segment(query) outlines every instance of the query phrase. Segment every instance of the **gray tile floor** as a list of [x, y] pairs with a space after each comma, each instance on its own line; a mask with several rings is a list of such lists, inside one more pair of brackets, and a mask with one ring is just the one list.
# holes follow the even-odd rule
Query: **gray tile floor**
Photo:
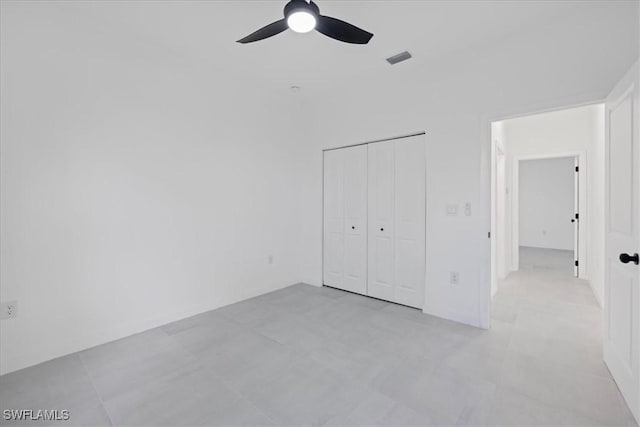
[[557, 273], [572, 276], [574, 275], [574, 251], [567, 250], [549, 249], [521, 246], [519, 249], [519, 258], [520, 270], [540, 270], [553, 271]]
[[521, 271], [506, 279], [493, 302], [493, 329], [485, 331], [428, 316], [416, 310], [331, 289], [300, 284], [0, 377], [0, 404], [1, 408], [70, 409], [72, 419], [64, 425], [328, 425], [332, 426], [411, 425], [635, 425], [601, 358], [601, 313], [587, 283], [548, 271]]

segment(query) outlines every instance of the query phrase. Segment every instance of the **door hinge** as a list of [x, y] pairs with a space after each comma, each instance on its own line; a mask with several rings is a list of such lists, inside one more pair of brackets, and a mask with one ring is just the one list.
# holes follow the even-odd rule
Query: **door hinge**
[[577, 212], [575, 215], [575, 219], [579, 219], [579, 215]]
[[491, 238], [491, 232], [488, 232], [488, 238]]
[[579, 172], [579, 168], [577, 165], [575, 168], [575, 172]]
[[575, 262], [574, 260], [574, 264], [577, 268], [579, 266], [579, 262], [576, 260]]

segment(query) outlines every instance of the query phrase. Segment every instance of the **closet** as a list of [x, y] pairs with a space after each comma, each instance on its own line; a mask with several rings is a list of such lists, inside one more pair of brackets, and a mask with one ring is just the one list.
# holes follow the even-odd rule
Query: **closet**
[[348, 148], [326, 151], [324, 155], [324, 284], [356, 293], [367, 294], [367, 145], [361, 145]]
[[417, 135], [409, 137], [324, 151], [324, 200], [323, 281], [325, 285], [422, 309], [424, 303], [425, 267], [425, 135]]

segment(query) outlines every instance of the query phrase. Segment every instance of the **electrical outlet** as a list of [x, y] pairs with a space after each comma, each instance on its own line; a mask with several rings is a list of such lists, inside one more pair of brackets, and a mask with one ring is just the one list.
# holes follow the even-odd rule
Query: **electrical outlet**
[[18, 313], [18, 305], [17, 301], [9, 301], [0, 303], [1, 307], [0, 318], [3, 319], [16, 318]]
[[451, 272], [450, 275], [450, 284], [456, 285], [459, 284], [459, 273], [457, 272]]
[[274, 262], [274, 257], [273, 255], [269, 255], [268, 258], [268, 264], [273, 264]]
[[467, 202], [466, 204], [465, 202], [465, 216], [471, 216], [471, 203]]

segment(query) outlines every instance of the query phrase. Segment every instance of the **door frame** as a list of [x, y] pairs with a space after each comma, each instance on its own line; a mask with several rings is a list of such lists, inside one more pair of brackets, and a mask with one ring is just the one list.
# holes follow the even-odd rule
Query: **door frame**
[[[498, 205], [499, 201], [498, 196], [498, 170], [501, 164], [503, 171], [503, 176], [506, 180], [507, 161], [506, 150], [499, 147], [497, 140], [494, 139], [492, 132], [491, 155], [491, 208], [491, 230], [489, 234], [490, 240], [491, 252], [494, 256], [490, 256], [491, 264], [491, 272], [490, 285], [491, 299], [496, 294], [498, 281], [507, 275], [502, 273], [508, 268], [504, 263], [504, 258], [502, 265], [503, 269], [500, 268], [499, 262], [499, 253], [501, 248], [504, 256], [507, 243], [504, 234], [506, 234], [506, 228], [500, 228], [498, 220]], [[505, 213], [507, 208], [506, 189], [500, 189], [506, 193], [502, 195], [504, 202]], [[502, 229], [503, 233], [499, 233]]]
[[[325, 173], [325, 152], [352, 147], [396, 140], [418, 136], [426, 136], [427, 132], [423, 130], [406, 134], [374, 140], [350, 144], [335, 146], [329, 148], [325, 148], [321, 150], [322, 161], [321, 164], [322, 171], [321, 175], [322, 185], [320, 197], [321, 197], [321, 237], [321, 280], [320, 287], [325, 286], [324, 267], [325, 258], [324, 257], [324, 235], [325, 231], [324, 222], [324, 198], [325, 190], [324, 185]], [[424, 160], [425, 164], [425, 242], [426, 240], [427, 227], [426, 220], [426, 206], [428, 197], [427, 190], [427, 175], [426, 171], [427, 159], [427, 155], [426, 144], [425, 146], [425, 156]], [[425, 260], [425, 265], [424, 302], [422, 311], [426, 313], [425, 309], [427, 298], [426, 265], [426, 257]], [[425, 252], [426, 250], [426, 241], [425, 243]]]
[[[563, 152], [538, 155], [513, 156], [510, 190], [511, 197], [510, 199], [511, 219], [511, 262], [510, 271], [519, 271], [519, 251], [520, 235], [519, 226], [520, 218], [519, 213], [520, 209], [519, 205], [520, 195], [519, 185], [520, 177], [520, 161], [570, 158], [577, 159], [579, 168], [578, 177], [579, 186], [573, 190], [577, 191], [578, 201], [578, 212], [574, 212], [579, 214], [578, 225], [578, 248], [574, 247], [574, 253], [578, 252], [578, 278], [585, 279], [589, 279], [585, 273], [587, 264], [588, 223], [589, 219], [586, 214], [588, 197], [587, 192], [586, 178], [588, 171], [586, 151], [569, 151]], [[574, 241], [576, 237], [574, 233]]]
[[480, 133], [482, 137], [480, 163], [480, 192], [481, 210], [483, 214], [481, 221], [486, 227], [484, 232], [480, 234], [481, 245], [484, 249], [480, 272], [481, 280], [478, 303], [480, 308], [479, 313], [478, 326], [485, 329], [491, 329], [491, 310], [492, 288], [497, 287], [497, 273], [495, 269], [496, 249], [492, 237], [496, 235], [495, 222], [495, 190], [494, 185], [496, 175], [494, 153], [494, 142], [491, 124], [511, 119], [599, 104], [604, 104], [606, 99], [601, 96], [587, 93], [572, 99], [563, 99], [543, 105], [534, 105], [525, 106], [517, 112], [506, 112], [486, 114], [480, 118]]

